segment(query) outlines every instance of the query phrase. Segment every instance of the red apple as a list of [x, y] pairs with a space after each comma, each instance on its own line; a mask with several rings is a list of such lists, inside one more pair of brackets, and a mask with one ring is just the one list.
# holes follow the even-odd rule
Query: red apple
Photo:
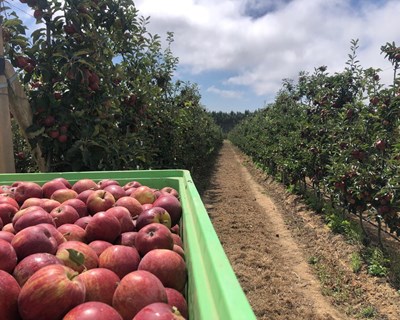
[[93, 193], [94, 193], [95, 190], [89, 189], [90, 190], [85, 190], [78, 194], [77, 199], [81, 200], [82, 201], [86, 204], [87, 200], [88, 197]]
[[[0, 240], [0, 270], [2, 270], [11, 274], [17, 264], [17, 255], [13, 247], [8, 241], [1, 239]], [[137, 265], [136, 268], [137, 270]]]
[[50, 212], [50, 214], [54, 221], [57, 228], [58, 227], [66, 223], [70, 224], [74, 223], [80, 218], [78, 213], [75, 209], [75, 208], [69, 205], [67, 205], [61, 204], [60, 206], [54, 209]]
[[53, 192], [52, 196], [51, 194], [51, 199], [60, 202], [61, 204], [67, 200], [77, 198], [78, 194], [77, 192], [71, 189], [66, 188], [64, 189], [59, 189]]
[[171, 288], [165, 288], [166, 290], [167, 295], [168, 303], [170, 306], [175, 306], [183, 317], [187, 319], [188, 317], [188, 309], [187, 302], [183, 294], [176, 290]]
[[140, 261], [140, 257], [138, 252], [136, 248], [120, 245], [114, 245], [107, 248], [100, 254], [99, 259], [99, 267], [104, 268], [111, 270], [116, 273], [119, 277], [121, 279], [126, 275], [131, 272], [137, 270], [138, 265]]
[[32, 197], [34, 198], [29, 198], [24, 201], [20, 207], [20, 210], [33, 206], [41, 206], [44, 200], [43, 198], [36, 198]]
[[61, 189], [68, 189], [66, 185], [61, 180], [57, 179], [54, 179], [47, 182], [45, 182], [42, 186], [43, 193], [43, 197], [46, 198], [50, 199], [50, 198], [55, 191]]
[[16, 185], [13, 195], [14, 193], [15, 200], [21, 205], [26, 199], [34, 197], [37, 198], [42, 198], [43, 196], [43, 192], [41, 186], [36, 183], [32, 182], [20, 182]]
[[42, 212], [46, 212], [42, 207], [38, 206], [29, 206], [29, 207], [22, 209], [21, 208], [18, 212], [17, 211], [13, 217], [11, 222], [14, 224], [23, 216], [26, 214], [28, 214], [30, 212], [38, 211]]
[[183, 247], [183, 243], [181, 238], [178, 234], [172, 233], [172, 236], [174, 244], [175, 244], [181, 247], [182, 249]]
[[15, 235], [13, 233], [6, 231], [1, 230], [0, 233], [0, 239], [4, 240], [10, 243], [11, 243], [12, 240]]
[[12, 223], [7, 223], [9, 224], [5, 224], [2, 229], [2, 231], [5, 231], [13, 234], [17, 233], [15, 231]]
[[115, 200], [114, 196], [110, 193], [106, 191], [102, 190], [96, 190], [87, 198], [87, 202], [86, 203], [88, 210], [89, 213], [93, 215], [98, 212], [103, 211], [105, 211], [110, 208], [115, 204]]
[[52, 254], [46, 253], [36, 253], [30, 255], [19, 261], [15, 268], [14, 267], [13, 275], [21, 287], [22, 287], [29, 278], [38, 270], [48, 265], [57, 264], [63, 265], [62, 261]]
[[121, 186], [117, 185], [109, 185], [103, 188], [103, 190], [104, 190], [111, 193], [114, 197], [116, 201], [117, 200], [122, 197], [126, 196], [125, 190]]
[[97, 301], [105, 303], [111, 306], [113, 296], [116, 289], [120, 281], [120, 277], [111, 270], [104, 268], [99, 267], [85, 271], [78, 275], [78, 278], [84, 283], [86, 288], [86, 292], [85, 301]]
[[111, 208], [106, 211], [106, 214], [110, 214], [114, 216], [119, 220], [121, 227], [121, 233], [132, 231], [134, 231], [135, 227], [132, 218], [128, 209], [124, 207], [120, 206], [116, 206]]
[[180, 202], [175, 196], [169, 195], [163, 195], [154, 201], [153, 206], [156, 206], [164, 208], [169, 214], [171, 218], [171, 224], [172, 226], [178, 223], [182, 215], [182, 207]]
[[95, 182], [91, 179], [83, 179], [76, 181], [72, 186], [72, 190], [76, 191], [79, 194], [84, 191], [87, 190], [92, 189], [90, 190], [95, 190], [99, 189], [99, 188], [96, 182]]
[[57, 250], [58, 245], [57, 241], [50, 232], [43, 224], [39, 224], [39, 225], [28, 227], [18, 232], [14, 237], [11, 243], [15, 250], [17, 254], [19, 260], [23, 259], [29, 255], [36, 253], [45, 252], [55, 254]]
[[57, 257], [67, 266], [78, 272], [81, 272], [98, 267], [99, 259], [96, 253], [89, 245], [79, 241], [67, 241], [58, 246], [58, 249], [56, 253], [56, 257]]
[[21, 208], [20, 207], [16, 200], [9, 195], [7, 194], [1, 194], [0, 197], [0, 207], [3, 204], [8, 204], [15, 207], [17, 209]]
[[0, 217], [3, 222], [4, 226], [5, 225], [11, 222], [13, 217], [16, 213], [18, 210], [15, 206], [11, 205], [8, 203], [0, 203]]
[[70, 268], [62, 265], [55, 264], [44, 267], [35, 272], [27, 281], [21, 289], [18, 299], [18, 307], [21, 317], [25, 320], [54, 319], [61, 319], [69, 311], [76, 306], [84, 302], [85, 296], [85, 287], [81, 280], [75, 277], [79, 274]]
[[96, 240], [104, 240], [113, 243], [121, 233], [121, 226], [119, 220], [114, 216], [110, 214], [106, 214], [105, 212], [99, 212], [92, 216], [92, 218], [89, 222], [86, 227], [87, 238], [88, 242]]
[[142, 257], [148, 252], [154, 249], [167, 249], [172, 250], [174, 244], [172, 234], [168, 228], [164, 225], [159, 223], [152, 223], [145, 226], [139, 230], [136, 236], [135, 242], [135, 246]]
[[169, 214], [164, 208], [158, 207], [153, 207], [151, 208], [143, 211], [138, 217], [136, 223], [136, 230], [138, 231], [146, 225], [150, 224], [151, 223], [159, 223], [164, 225], [169, 229], [171, 226], [171, 219]]
[[51, 199], [44, 199], [43, 197], [42, 201], [43, 200], [40, 206], [46, 211], [50, 213], [54, 208], [58, 207], [61, 203], [55, 200]]
[[109, 242], [102, 240], [94, 240], [88, 244], [96, 253], [99, 257], [103, 251], [109, 247], [111, 247], [113, 244]]
[[127, 183], [122, 187], [126, 190], [132, 188], [137, 188], [143, 185], [140, 182], [136, 181], [131, 181]]
[[89, 301], [91, 302], [86, 302], [77, 306], [68, 312], [62, 320], [123, 320], [120, 314], [113, 308], [109, 305], [101, 302], [95, 301]]
[[90, 220], [92, 220], [93, 217], [91, 216], [80, 217], [77, 221], [76, 220], [74, 224], [76, 224], [86, 230], [86, 227]]
[[167, 303], [167, 297], [165, 289], [160, 280], [150, 272], [144, 271], [133, 271], [122, 278], [119, 285], [114, 293], [112, 306], [120, 313], [124, 320], [130, 320], [144, 307], [155, 302], [163, 302]]
[[[62, 177], [58, 177], [60, 178], [56, 178], [51, 181], [61, 181], [67, 188], [71, 189], [72, 187], [71, 183], [66, 179]], [[63, 131], [63, 126], [60, 126], [60, 132], [65, 133], [65, 131]]]
[[[25, 229], [25, 228], [43, 223], [50, 224], [54, 225], [53, 217], [46, 211], [40, 207], [37, 207], [41, 209], [40, 210], [36, 210], [28, 211], [17, 219], [13, 219], [13, 223], [14, 229], [17, 233], [23, 229]], [[29, 207], [25, 210], [27, 210], [30, 208], [35, 208], [33, 207]]]
[[183, 258], [177, 253], [171, 250], [165, 249], [153, 249], [146, 254], [139, 263], [138, 270], [144, 270], [152, 273], [157, 276], [158, 279], [160, 279], [164, 286], [172, 288], [182, 292], [185, 287], [187, 279], [187, 273], [186, 264]]
[[165, 187], [164, 187], [160, 190], [161, 194], [167, 194], [177, 197], [175, 198], [179, 198], [179, 194], [177, 190], [171, 187], [167, 187], [169, 186]]
[[132, 218], [134, 218], [138, 216], [143, 210], [142, 206], [138, 200], [129, 196], [125, 196], [120, 198], [116, 201], [115, 206], [120, 206], [124, 207], [128, 209], [130, 213]]
[[66, 240], [63, 235], [59, 232], [55, 226], [56, 225], [50, 224], [49, 224], [44, 223], [39, 225], [42, 226], [48, 230], [54, 238], [56, 240], [57, 244], [58, 245], [59, 245], [66, 241]]
[[153, 204], [144, 204], [142, 205], [143, 211], [146, 210], [147, 210], [153, 207]]
[[106, 187], [111, 185], [115, 185], [119, 186], [119, 185], [118, 181], [111, 179], [104, 179], [98, 182], [98, 187], [101, 189], [107, 188]]
[[153, 203], [154, 202], [156, 198], [154, 194], [154, 192], [150, 187], [146, 186], [139, 186], [131, 195], [131, 196], [138, 200], [141, 204], [149, 203]]
[[4, 271], [0, 270], [0, 311], [2, 320], [16, 320], [20, 319], [18, 309], [18, 298], [21, 289], [16, 280], [8, 273]]
[[174, 245], [172, 250], [177, 253], [185, 260], [185, 253], [183, 248], [175, 244]]
[[126, 246], [134, 247], [135, 245], [135, 241], [137, 233], [136, 231], [133, 231], [129, 232], [125, 232], [120, 235], [115, 242], [115, 244], [118, 244]]
[[81, 200], [77, 198], [73, 199], [70, 199], [63, 202], [64, 205], [69, 205], [75, 208], [79, 215], [79, 217], [83, 217], [88, 215], [88, 211], [87, 208], [86, 203]]
[[180, 228], [179, 224], [176, 224], [170, 228], [171, 232], [175, 234], [180, 235]]
[[71, 241], [72, 240], [77, 241], [86, 242], [86, 233], [85, 229], [76, 224], [66, 223], [61, 225], [57, 228], [57, 229], [64, 237], [67, 241]]
[[148, 305], [141, 309], [132, 320], [154, 320], [158, 319], [171, 320], [185, 320], [185, 319], [176, 307], [173, 307], [166, 303], [161, 302], [157, 302]]

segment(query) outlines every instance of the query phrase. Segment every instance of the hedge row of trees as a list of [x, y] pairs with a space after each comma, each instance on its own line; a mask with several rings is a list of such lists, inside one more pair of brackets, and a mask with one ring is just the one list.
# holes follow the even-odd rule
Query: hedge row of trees
[[400, 217], [399, 213], [400, 197], [400, 177], [399, 173], [400, 149], [399, 124], [400, 96], [398, 71], [400, 60], [400, 48], [393, 43], [388, 43], [380, 48], [393, 67], [393, 84], [385, 87], [381, 82], [379, 74], [381, 70], [372, 68], [365, 69], [361, 67], [356, 56], [358, 41], [354, 39], [351, 43], [351, 52], [344, 71], [329, 75], [326, 66], [316, 68], [313, 74], [301, 72], [297, 81], [285, 80], [275, 102], [247, 118], [230, 132], [229, 139], [264, 168], [270, 174], [275, 176], [288, 185], [294, 185], [299, 190], [305, 190], [306, 184], [310, 180], [318, 197], [329, 196], [336, 205], [346, 208], [360, 218], [374, 218], [379, 225], [385, 224], [391, 232], [400, 234]]
[[[29, 147], [39, 146], [45, 161], [43, 171], [68, 171], [167, 168], [184, 168], [192, 170], [206, 161], [222, 142], [221, 131], [212, 118], [200, 104], [200, 96], [197, 86], [192, 83], [171, 79], [179, 61], [172, 53], [173, 33], [167, 33], [165, 49], [160, 36], [151, 34], [146, 30], [150, 18], [141, 17], [132, 0], [23, 0], [33, 11], [38, 25], [30, 37], [25, 36], [26, 28], [15, 12], [9, 9], [3, 25], [6, 48], [6, 56], [20, 72], [20, 78], [26, 88], [33, 114], [33, 125], [26, 131]], [[36, 170], [30, 161], [32, 156], [29, 150], [21, 150], [24, 145], [22, 136], [16, 132], [15, 138], [17, 166], [20, 171]]]

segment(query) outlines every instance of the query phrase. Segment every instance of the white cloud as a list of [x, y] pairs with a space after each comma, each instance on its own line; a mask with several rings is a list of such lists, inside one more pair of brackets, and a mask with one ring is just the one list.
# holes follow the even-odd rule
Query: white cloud
[[[370, 0], [362, 1], [352, 1], [353, 7], [348, 0], [284, 0], [280, 1], [242, 0], [154, 0], [150, 1], [140, 0], [135, 2], [140, 14], [151, 16], [149, 30], [163, 35], [168, 31], [172, 31], [176, 34], [173, 49], [174, 54], [179, 57], [180, 64], [193, 73], [199, 73], [216, 70], [227, 71], [234, 75], [225, 80], [228, 84], [249, 86], [258, 95], [272, 95], [279, 89], [283, 78], [296, 78], [300, 70], [313, 71], [316, 66], [327, 65], [330, 72], [343, 70], [350, 48], [350, 40], [360, 38], [359, 60], [366, 67], [380, 67], [387, 70], [382, 75], [390, 74], [390, 66], [380, 54], [380, 46], [389, 41], [399, 41], [400, 20], [397, 15], [400, 10], [400, 2], [395, 0], [378, 2]], [[217, 88], [211, 87], [212, 91]]]
[[206, 91], [209, 92], [216, 94], [224, 98], [233, 99], [238, 99], [242, 97], [243, 95], [243, 93], [239, 91], [232, 90], [228, 90], [220, 89], [214, 86], [209, 86]]

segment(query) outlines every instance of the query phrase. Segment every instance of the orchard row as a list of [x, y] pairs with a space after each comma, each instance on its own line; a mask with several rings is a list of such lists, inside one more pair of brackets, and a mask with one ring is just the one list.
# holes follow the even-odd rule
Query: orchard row
[[[183, 168], [191, 170], [204, 163], [217, 148], [222, 139], [220, 129], [200, 104], [200, 96], [196, 85], [178, 80], [173, 82], [172, 76], [179, 60], [171, 52], [170, 46], [173, 41], [173, 34], [167, 33], [165, 50], [160, 36], [151, 34], [147, 30], [148, 18], [141, 17], [132, 0], [75, 1], [46, 0], [42, 1], [20, 1], [33, 9], [38, 25], [29, 38], [24, 35], [26, 28], [15, 12], [9, 11], [3, 25], [6, 58], [10, 60], [19, 73], [29, 99], [33, 117], [33, 124], [21, 136], [15, 124], [15, 150], [18, 171], [87, 171], [162, 168]], [[33, 159], [30, 148], [41, 150], [33, 153], [42, 157]]]
[[353, 41], [346, 68], [341, 72], [330, 75], [325, 66], [317, 68], [313, 74], [300, 73], [297, 83], [286, 80], [274, 103], [242, 121], [230, 134], [230, 140], [248, 154], [270, 174], [276, 176], [287, 185], [291, 184], [303, 190], [309, 178], [317, 195], [330, 197], [334, 203], [358, 215], [359, 219], [372, 216], [380, 227], [385, 226], [392, 232], [400, 236], [400, 223], [399, 206], [400, 202], [399, 153], [400, 144], [399, 135], [399, 112], [400, 102], [399, 79], [396, 74], [400, 61], [400, 49], [393, 43], [388, 43], [380, 48], [394, 67], [394, 80], [392, 86], [386, 87], [380, 83], [379, 69], [363, 69], [355, 58], [358, 41]]

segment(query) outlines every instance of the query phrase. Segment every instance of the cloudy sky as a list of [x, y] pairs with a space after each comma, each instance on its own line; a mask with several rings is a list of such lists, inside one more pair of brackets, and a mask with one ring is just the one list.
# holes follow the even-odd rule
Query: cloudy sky
[[400, 46], [400, 0], [190, 0], [136, 0], [135, 4], [141, 15], [150, 17], [148, 28], [151, 33], [157, 33], [165, 39], [167, 30], [174, 33], [173, 54], [179, 58], [179, 66], [175, 77], [183, 80], [198, 83], [202, 97], [202, 103], [208, 110], [223, 111], [233, 111], [256, 110], [273, 101], [277, 92], [281, 87], [282, 79], [288, 78], [295, 79], [300, 71], [313, 72], [314, 68], [325, 65], [331, 73], [343, 70], [350, 51], [350, 40], [359, 39], [358, 59], [364, 67], [382, 68], [381, 78], [388, 83], [392, 76], [391, 66], [380, 52], [380, 47], [387, 42], [395, 42]]

